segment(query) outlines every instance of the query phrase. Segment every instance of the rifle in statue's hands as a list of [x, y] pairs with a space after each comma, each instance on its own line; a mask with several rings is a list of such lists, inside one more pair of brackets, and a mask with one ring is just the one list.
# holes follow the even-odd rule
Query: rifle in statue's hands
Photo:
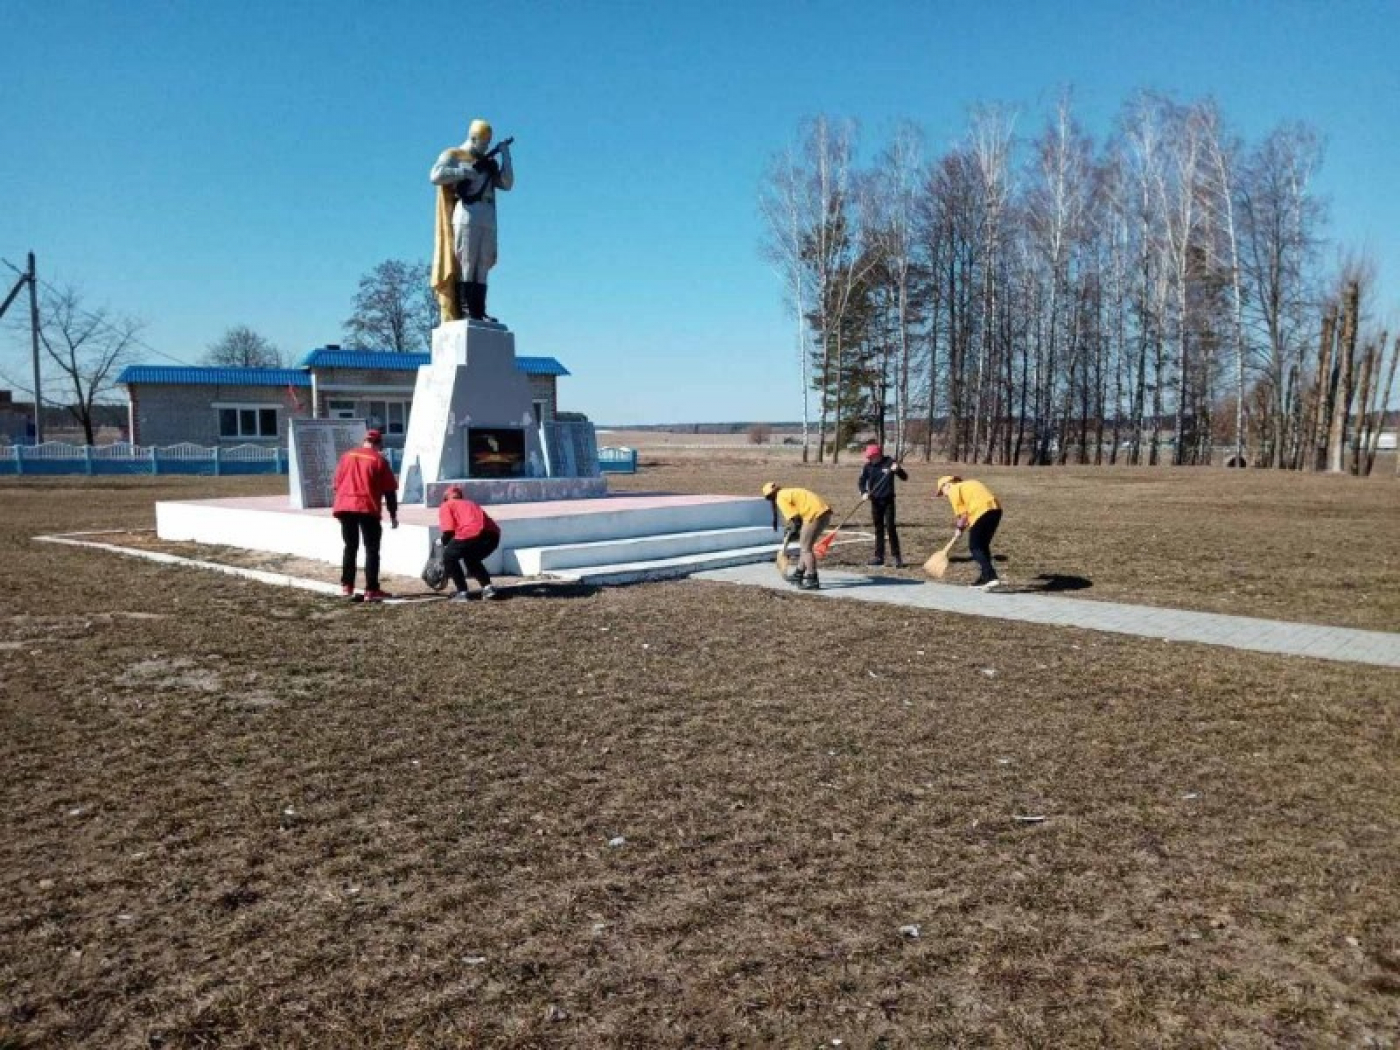
[[497, 155], [502, 149], [510, 146], [514, 140], [513, 136], [501, 141], [494, 147], [488, 151], [482, 159], [490, 159]]

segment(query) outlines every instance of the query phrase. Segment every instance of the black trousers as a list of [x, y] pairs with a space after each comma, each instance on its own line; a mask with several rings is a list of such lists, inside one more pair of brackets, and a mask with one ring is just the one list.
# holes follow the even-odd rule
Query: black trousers
[[455, 538], [444, 546], [444, 564], [457, 591], [467, 590], [466, 579], [467, 572], [483, 588], [491, 584], [491, 578], [483, 562], [496, 550], [500, 541], [500, 534], [496, 532], [486, 532], [465, 540], [459, 540]]
[[872, 498], [870, 502], [875, 533], [875, 541], [874, 558], [883, 561], [885, 554], [886, 534], [888, 530], [889, 545], [892, 556], [896, 561], [901, 560], [901, 551], [896, 524], [896, 501], [894, 497], [886, 499]]
[[970, 554], [979, 567], [979, 582], [987, 582], [998, 578], [991, 558], [990, 543], [998, 528], [1002, 515], [1001, 509], [994, 509], [986, 512], [971, 525], [968, 536]]
[[365, 577], [367, 590], [379, 590], [380, 548], [383, 530], [381, 521], [377, 515], [354, 513], [341, 513], [339, 518], [344, 546], [341, 583], [346, 586], [353, 586], [356, 578], [356, 565], [361, 536], [365, 546]]

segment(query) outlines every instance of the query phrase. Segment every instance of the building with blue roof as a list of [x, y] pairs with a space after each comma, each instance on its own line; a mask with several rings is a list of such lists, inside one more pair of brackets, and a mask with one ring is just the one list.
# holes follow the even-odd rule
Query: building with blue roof
[[[166, 445], [187, 442], [203, 445], [236, 444], [286, 444], [289, 419], [297, 417], [360, 419], [384, 432], [386, 447], [401, 447], [406, 432], [418, 367], [428, 364], [431, 355], [341, 349], [337, 344], [310, 350], [294, 368], [166, 366], [137, 364], [126, 367], [116, 381], [127, 389], [130, 441], [143, 445]], [[571, 373], [553, 357], [516, 357], [517, 365], [529, 379], [536, 421], [553, 421], [558, 414], [557, 379]]]

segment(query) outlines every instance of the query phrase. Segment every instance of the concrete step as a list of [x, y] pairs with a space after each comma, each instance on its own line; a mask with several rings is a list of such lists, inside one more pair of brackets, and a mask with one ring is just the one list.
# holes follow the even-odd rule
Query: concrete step
[[649, 581], [655, 581], [685, 577], [698, 572], [766, 561], [774, 561], [779, 544], [773, 543], [766, 545], [669, 557], [633, 562], [556, 570], [546, 573], [549, 577], [601, 586], [610, 586]]
[[569, 569], [655, 561], [671, 558], [769, 545], [770, 550], [776, 551], [775, 535], [769, 526], [751, 526], [719, 528], [612, 538], [594, 541], [557, 544], [532, 547], [513, 547], [512, 552], [520, 573], [524, 575], [538, 575]]
[[612, 497], [598, 500], [562, 501], [556, 504], [537, 504], [535, 512], [523, 512], [518, 508], [488, 508], [503, 528], [503, 546], [516, 549], [580, 544], [682, 532], [764, 527], [771, 533], [771, 507], [763, 499], [736, 497], [680, 497], [651, 501], [644, 497]]

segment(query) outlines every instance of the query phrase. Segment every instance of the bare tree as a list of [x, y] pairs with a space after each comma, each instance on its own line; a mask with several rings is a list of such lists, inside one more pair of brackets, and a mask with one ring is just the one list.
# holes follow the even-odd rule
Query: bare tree
[[[1074, 257], [1085, 232], [1091, 160], [1088, 141], [1072, 117], [1068, 93], [1062, 95], [1053, 117], [1036, 143], [1036, 177], [1028, 198], [1027, 218], [1045, 285], [1046, 315], [1043, 324], [1044, 338], [1039, 341], [1035, 361], [1032, 397], [1036, 438], [1031, 462], [1048, 463], [1054, 426], [1055, 392], [1062, 351], [1077, 349], [1068, 338], [1068, 319], [1072, 316], [1070, 283]], [[1074, 392], [1066, 385], [1066, 399]]]
[[789, 147], [772, 160], [764, 186], [760, 189], [759, 206], [767, 227], [762, 252], [782, 281], [795, 321], [802, 404], [802, 462], [809, 460], [811, 367], [807, 312], [809, 272], [804, 258], [810, 230], [816, 222], [814, 203], [810, 198], [810, 181], [805, 179], [794, 148]]
[[1211, 178], [1207, 181], [1206, 206], [1213, 214], [1213, 224], [1220, 234], [1216, 241], [1218, 262], [1228, 275], [1231, 299], [1231, 344], [1233, 353], [1235, 388], [1234, 434], [1235, 459], [1244, 463], [1245, 450], [1246, 343], [1244, 325], [1244, 298], [1235, 205], [1237, 160], [1240, 148], [1237, 140], [1226, 137], [1218, 110], [1213, 103], [1201, 108], [1200, 115]]
[[[1367, 440], [1361, 472], [1369, 477], [1373, 469], [1380, 438], [1393, 392], [1397, 364], [1400, 360], [1400, 335], [1394, 341], [1384, 380], [1376, 382], [1366, 426]], [[1383, 334], [1380, 342], [1376, 366], [1377, 377], [1382, 374], [1386, 340]]]
[[1302, 124], [1280, 126], [1247, 157], [1238, 184], [1238, 210], [1242, 271], [1246, 293], [1246, 316], [1261, 335], [1265, 350], [1264, 377], [1270, 404], [1268, 426], [1270, 464], [1276, 467], [1288, 466], [1290, 376], [1300, 373], [1307, 333], [1311, 330], [1315, 296], [1312, 266], [1315, 261], [1322, 204], [1311, 195], [1311, 182], [1322, 158], [1316, 134]]
[[1331, 473], [1341, 473], [1344, 469], [1344, 454], [1350, 409], [1354, 394], [1354, 366], [1360, 316], [1360, 281], [1353, 276], [1347, 280], [1343, 298], [1341, 336], [1337, 362], [1334, 368], [1336, 377], [1327, 449], [1327, 470]]
[[[894, 453], [897, 459], [904, 456], [907, 424], [910, 417], [911, 380], [916, 367], [914, 329], [919, 311], [915, 301], [916, 282], [923, 269], [919, 255], [918, 218], [918, 194], [924, 178], [922, 134], [912, 124], [901, 124], [881, 158], [869, 199], [874, 213], [868, 221], [890, 293], [889, 298], [894, 314], [894, 335], [882, 371], [885, 386], [894, 392]], [[885, 400], [882, 396], [880, 416], [883, 422]], [[881, 442], [887, 440], [882, 427]]]
[[860, 220], [862, 210], [855, 206], [856, 186], [852, 167], [856, 126], [850, 121], [835, 121], [820, 115], [807, 125], [800, 164], [804, 206], [802, 259], [811, 293], [808, 318], [818, 342], [814, 383], [821, 392], [817, 462], [824, 460], [828, 422], [833, 421], [836, 438], [833, 444], [833, 461], [839, 461], [843, 408], [850, 392], [846, 389], [846, 355], [851, 341], [848, 320], [852, 300], [873, 264], [873, 253], [867, 250]]
[[272, 343], [247, 325], [236, 325], [226, 330], [219, 340], [209, 346], [204, 358], [206, 364], [217, 366], [238, 367], [259, 367], [276, 368], [282, 365], [282, 352]]
[[361, 349], [408, 353], [426, 351], [431, 345], [431, 333], [441, 315], [428, 283], [428, 263], [389, 259], [380, 263], [360, 279], [352, 315], [343, 325], [347, 345]]
[[105, 308], [89, 309], [84, 305], [82, 293], [72, 286], [45, 288], [41, 310], [40, 340], [49, 360], [59, 369], [55, 387], [63, 392], [50, 395], [55, 400], [66, 403], [66, 408], [83, 430], [86, 443], [93, 444], [95, 439], [95, 406], [107, 400], [115, 387], [116, 376], [135, 350], [143, 324], [135, 319], [116, 316]]
[[[1014, 139], [1015, 112], [1003, 106], [980, 106], [974, 111], [971, 133], [971, 147], [981, 190], [982, 250], [981, 337], [979, 341], [975, 380], [971, 443], [972, 459], [976, 460], [984, 417], [996, 415], [995, 401], [988, 398], [988, 375], [995, 375], [994, 339], [998, 324], [998, 297], [1000, 252], [1003, 238], [1003, 221], [1012, 192], [1010, 177], [1010, 160]], [[994, 423], [988, 419], [988, 430]]]
[[[1133, 356], [1132, 407], [1134, 430], [1128, 457], [1133, 466], [1142, 462], [1143, 445], [1147, 446], [1147, 463], [1155, 465], [1158, 460], [1160, 420], [1162, 416], [1165, 373], [1165, 326], [1171, 286], [1170, 250], [1163, 207], [1165, 200], [1158, 188], [1165, 177], [1166, 154], [1163, 101], [1158, 97], [1143, 93], [1129, 104], [1122, 119], [1125, 158], [1128, 168], [1133, 202], [1135, 263], [1133, 295], [1136, 324], [1136, 352]], [[1152, 365], [1149, 383], [1149, 351]]]

